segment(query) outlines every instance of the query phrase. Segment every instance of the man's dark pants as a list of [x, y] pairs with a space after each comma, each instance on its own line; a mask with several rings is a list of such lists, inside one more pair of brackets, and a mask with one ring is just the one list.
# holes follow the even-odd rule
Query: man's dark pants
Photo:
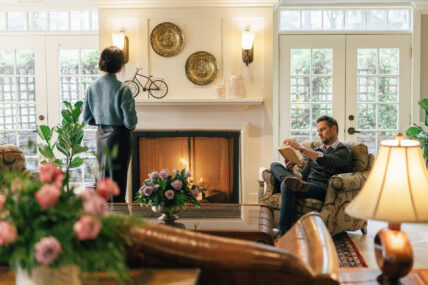
[[278, 162], [272, 162], [270, 169], [272, 173], [275, 178], [275, 187], [280, 187], [281, 193], [282, 204], [281, 204], [279, 225], [280, 237], [284, 234], [290, 229], [293, 224], [293, 220], [294, 216], [296, 199], [303, 198], [311, 198], [323, 201], [325, 200], [325, 197], [327, 188], [327, 184], [323, 182], [315, 181], [308, 181], [310, 186], [308, 192], [299, 192], [293, 191], [287, 188], [284, 183], [284, 178], [290, 176], [294, 176], [282, 163]]

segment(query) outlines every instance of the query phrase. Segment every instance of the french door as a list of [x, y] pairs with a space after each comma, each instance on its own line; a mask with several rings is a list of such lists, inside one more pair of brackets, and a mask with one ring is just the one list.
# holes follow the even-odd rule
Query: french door
[[279, 142], [288, 137], [292, 137], [300, 141], [308, 139], [318, 139], [316, 131], [316, 119], [323, 115], [333, 116], [339, 122], [339, 140], [360, 141], [367, 144], [370, 152], [375, 153], [381, 139], [394, 137], [397, 132], [402, 132], [410, 125], [410, 53], [411, 37], [407, 35], [375, 35], [280, 35], [279, 124]]
[[0, 36], [0, 144], [13, 144], [18, 146], [24, 151], [28, 170], [37, 168], [37, 147], [36, 149], [37, 136], [35, 132], [36, 124], [42, 124], [46, 123], [47, 112], [46, 79], [46, 74], [44, 69], [45, 63], [45, 43], [43, 39], [39, 37], [24, 36]]

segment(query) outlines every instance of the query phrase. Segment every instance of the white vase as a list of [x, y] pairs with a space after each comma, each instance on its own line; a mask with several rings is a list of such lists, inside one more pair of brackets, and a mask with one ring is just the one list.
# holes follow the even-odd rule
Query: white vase
[[52, 269], [47, 266], [41, 266], [35, 267], [32, 271], [31, 275], [19, 266], [18, 266], [16, 274], [16, 285], [43, 285], [47, 284], [52, 285], [81, 285], [80, 275], [80, 271], [78, 267], [73, 265], [68, 266], [64, 266], [59, 268]]
[[221, 99], [225, 98], [226, 96], [226, 91], [225, 86], [221, 86], [221, 85], [219, 86], [214, 86], [214, 98]]
[[246, 93], [244, 79], [241, 75], [232, 75], [230, 84], [231, 98], [242, 98], [246, 97]]

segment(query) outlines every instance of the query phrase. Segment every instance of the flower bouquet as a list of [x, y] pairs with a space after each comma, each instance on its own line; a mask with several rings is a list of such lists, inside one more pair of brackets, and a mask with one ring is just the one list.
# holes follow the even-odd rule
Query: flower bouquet
[[135, 202], [152, 206], [152, 210], [156, 212], [161, 212], [165, 214], [160, 219], [166, 223], [173, 222], [177, 217], [173, 214], [184, 209], [186, 203], [190, 203], [199, 208], [200, 204], [197, 198], [199, 194], [203, 190], [190, 183], [189, 179], [191, 175], [189, 171], [184, 170], [173, 170], [172, 176], [170, 175], [168, 169], [162, 169], [160, 172], [156, 171], [151, 172], [148, 179], [146, 179], [136, 195]]
[[63, 183], [65, 175], [55, 164], [48, 163], [40, 167], [39, 179], [35, 179], [21, 173], [0, 173], [0, 261], [8, 262], [11, 267], [30, 276], [40, 268], [61, 268], [67, 266], [76, 266], [83, 272], [92, 272], [103, 270], [109, 272], [122, 283], [126, 282], [128, 274], [125, 258], [124, 244], [131, 242], [127, 236], [131, 227], [141, 223], [137, 220], [129, 217], [112, 215], [106, 215], [106, 198], [119, 192], [117, 184], [108, 178], [98, 183], [97, 191], [85, 192], [78, 196], [71, 191], [64, 191], [65, 187]]

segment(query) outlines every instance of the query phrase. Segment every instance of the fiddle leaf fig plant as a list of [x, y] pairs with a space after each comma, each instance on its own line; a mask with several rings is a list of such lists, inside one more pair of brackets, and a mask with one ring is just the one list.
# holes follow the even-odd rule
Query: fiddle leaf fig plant
[[428, 99], [424, 99], [420, 101], [417, 103], [421, 106], [425, 113], [425, 118], [424, 123], [425, 127], [415, 124], [407, 129], [406, 132], [406, 136], [411, 139], [415, 139], [419, 141], [422, 149], [424, 158], [427, 160], [428, 158], [428, 133], [427, 129], [428, 125]]
[[[43, 143], [38, 144], [39, 152], [47, 159], [41, 162], [44, 163], [54, 163], [64, 170], [65, 176], [66, 174], [64, 185], [67, 185], [67, 190], [69, 190], [68, 182], [69, 180], [69, 170], [81, 166], [84, 162], [82, 158], [77, 155], [87, 151], [88, 147], [82, 145], [83, 137], [84, 133], [83, 128], [87, 125], [83, 122], [79, 122], [79, 118], [82, 111], [83, 102], [81, 101], [76, 102], [73, 106], [70, 102], [64, 101], [65, 108], [62, 112], [62, 116], [63, 118], [61, 124], [51, 128], [46, 125], [39, 125], [36, 130]], [[64, 155], [64, 159], [59, 158], [55, 154], [55, 149]], [[55, 131], [57, 135], [56, 141], [52, 141]]]

